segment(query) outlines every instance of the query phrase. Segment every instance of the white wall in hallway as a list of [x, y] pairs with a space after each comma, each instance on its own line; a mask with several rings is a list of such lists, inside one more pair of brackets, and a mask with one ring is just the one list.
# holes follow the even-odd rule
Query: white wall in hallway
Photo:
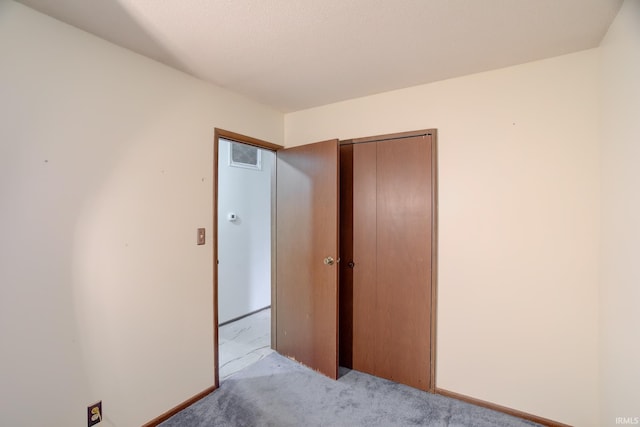
[[[218, 321], [222, 323], [270, 305], [271, 293], [271, 204], [272, 172], [274, 166], [275, 154], [267, 150], [261, 150], [262, 160], [261, 170], [257, 170], [230, 166], [229, 161], [230, 142], [221, 139], [219, 149], [219, 209], [218, 229], [219, 235], [218, 300]], [[237, 221], [229, 221], [227, 216], [230, 212], [237, 215]]]

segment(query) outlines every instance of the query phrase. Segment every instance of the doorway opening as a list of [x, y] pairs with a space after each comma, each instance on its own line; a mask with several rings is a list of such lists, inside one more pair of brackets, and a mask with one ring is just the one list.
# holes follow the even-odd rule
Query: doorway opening
[[244, 136], [216, 129], [214, 156], [216, 183], [214, 214], [215, 241], [214, 260], [215, 333], [214, 337], [216, 368], [216, 385], [238, 371], [271, 353], [271, 343], [272, 267], [275, 159], [275, 147]]

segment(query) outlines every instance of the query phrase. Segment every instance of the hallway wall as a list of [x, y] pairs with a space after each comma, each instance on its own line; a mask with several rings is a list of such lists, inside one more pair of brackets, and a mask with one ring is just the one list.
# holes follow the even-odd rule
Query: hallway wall
[[[218, 276], [218, 322], [222, 323], [268, 306], [271, 302], [271, 233], [272, 175], [275, 164], [275, 154], [267, 150], [261, 150], [261, 170], [229, 166], [229, 141], [221, 139], [219, 149], [218, 238], [219, 255]], [[237, 221], [229, 221], [227, 216], [230, 212], [237, 215]]]

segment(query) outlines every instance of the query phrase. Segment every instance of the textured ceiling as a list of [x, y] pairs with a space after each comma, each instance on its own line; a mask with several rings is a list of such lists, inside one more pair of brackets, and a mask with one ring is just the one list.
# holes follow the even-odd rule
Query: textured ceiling
[[598, 46], [623, 0], [89, 0], [20, 0], [23, 4], [124, 47], [285, 112], [289, 112], [353, 98], [522, 63], [590, 48]]

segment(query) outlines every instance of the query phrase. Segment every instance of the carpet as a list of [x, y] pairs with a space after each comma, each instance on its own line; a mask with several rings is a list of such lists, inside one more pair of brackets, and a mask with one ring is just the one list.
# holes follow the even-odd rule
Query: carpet
[[349, 371], [336, 382], [276, 353], [272, 354], [237, 373], [223, 382], [219, 389], [162, 423], [161, 427], [194, 427], [215, 426], [226, 427], [271, 426], [276, 427], [299, 426], [372, 426], [389, 427], [393, 426], [506, 427], [539, 426], [538, 424], [446, 397], [432, 394], [356, 371]]

